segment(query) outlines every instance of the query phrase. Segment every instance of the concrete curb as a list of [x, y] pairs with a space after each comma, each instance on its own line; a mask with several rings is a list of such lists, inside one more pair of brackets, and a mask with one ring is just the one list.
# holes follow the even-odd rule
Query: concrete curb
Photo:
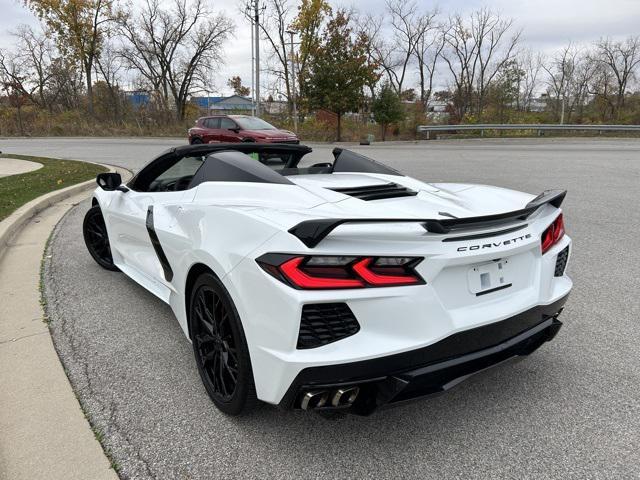
[[[6, 218], [0, 222], [0, 258], [1, 260], [11, 240], [25, 225], [29, 220], [43, 210], [70, 197], [90, 189], [96, 185], [95, 180], [91, 180], [45, 194], [25, 204], [12, 213]], [[123, 174], [123, 179], [132, 174], [124, 168], [98, 163], [94, 164], [107, 168], [111, 172], [116, 172]], [[93, 163], [95, 162], [84, 162], [87, 163]]]
[[[0, 394], [0, 478], [25, 479], [43, 478], [73, 480], [117, 480], [118, 476], [85, 416], [53, 344], [48, 325], [43, 321], [44, 315], [38, 283], [42, 257], [47, 238], [58, 222], [72, 206], [87, 198], [90, 189], [96, 184], [92, 181], [87, 181], [39, 197], [20, 208], [0, 224], [0, 312], [0, 383], [3, 387]], [[99, 164], [126, 177], [131, 173], [125, 169]]]

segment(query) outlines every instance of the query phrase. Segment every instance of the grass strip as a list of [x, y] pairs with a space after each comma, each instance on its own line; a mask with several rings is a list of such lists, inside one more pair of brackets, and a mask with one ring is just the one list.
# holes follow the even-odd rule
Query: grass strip
[[36, 198], [47, 193], [77, 184], [95, 178], [98, 173], [107, 171], [104, 167], [97, 165], [78, 161], [53, 159], [52, 158], [10, 154], [0, 155], [0, 165], [3, 158], [11, 158], [41, 163], [43, 167], [34, 171], [0, 178], [0, 221], [23, 205]]

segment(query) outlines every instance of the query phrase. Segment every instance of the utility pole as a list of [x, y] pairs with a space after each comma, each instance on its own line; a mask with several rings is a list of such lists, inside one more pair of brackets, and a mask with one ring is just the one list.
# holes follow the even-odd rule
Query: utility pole
[[251, 20], [251, 81], [251, 85], [252, 115], [254, 116], [256, 115], [255, 90], [255, 64], [254, 35], [254, 25], [253, 18], [250, 14], [249, 17]]
[[259, 0], [254, 0], [254, 25], [255, 31], [254, 35], [255, 45], [255, 93], [256, 100], [255, 105], [255, 115], [259, 116], [261, 112], [260, 103], [260, 61], [259, 38]]
[[290, 35], [291, 64], [291, 68], [292, 88], [291, 92], [292, 94], [293, 114], [294, 130], [297, 135], [298, 132], [298, 119], [296, 99], [296, 69], [293, 37], [296, 32], [294, 31], [287, 31]]

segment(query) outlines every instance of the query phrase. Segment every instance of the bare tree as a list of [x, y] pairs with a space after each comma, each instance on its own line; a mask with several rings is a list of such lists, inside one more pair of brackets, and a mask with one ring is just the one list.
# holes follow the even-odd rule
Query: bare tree
[[488, 9], [484, 8], [472, 13], [467, 22], [459, 15], [452, 17], [445, 32], [446, 47], [442, 56], [454, 79], [458, 104], [458, 112], [461, 117], [471, 109], [480, 117], [483, 111], [487, 91], [498, 74], [506, 64], [513, 59], [520, 36], [520, 31], [514, 31], [512, 19], [505, 19]]
[[421, 15], [416, 28], [417, 35], [414, 47], [414, 53], [418, 66], [420, 97], [422, 103], [425, 107], [432, 95], [434, 77], [438, 60], [445, 45], [445, 38], [442, 32], [442, 28], [436, 23], [438, 12], [436, 9]]
[[544, 58], [541, 53], [536, 53], [529, 49], [522, 49], [516, 57], [516, 61], [522, 73], [521, 82], [519, 86], [519, 95], [517, 103], [517, 108], [524, 111], [530, 111], [532, 101], [540, 85], [540, 72], [542, 71]]
[[14, 89], [19, 90], [26, 99], [42, 108], [51, 109], [55, 94], [51, 91], [50, 82], [52, 75], [52, 64], [56, 50], [50, 40], [42, 32], [37, 32], [28, 26], [22, 25], [12, 34], [16, 41], [14, 53], [5, 52], [0, 63], [0, 69], [4, 78], [11, 80]]
[[472, 35], [477, 45], [477, 64], [478, 68], [477, 81], [477, 91], [478, 103], [477, 110], [479, 117], [482, 113], [487, 89], [496, 76], [507, 63], [513, 59], [516, 46], [522, 33], [518, 30], [512, 34], [513, 19], [505, 19], [485, 8], [472, 13], [471, 27]]
[[613, 73], [610, 68], [602, 62], [596, 60], [592, 77], [589, 83], [589, 94], [593, 96], [593, 104], [594, 108], [597, 112], [600, 119], [606, 121], [615, 118], [616, 112], [616, 97], [615, 93], [617, 90], [616, 80]]
[[580, 119], [589, 91], [589, 83], [594, 73], [595, 63], [590, 55], [585, 50], [569, 44], [553, 56], [548, 64], [543, 67], [548, 75], [548, 90], [552, 105], [552, 110], [556, 119], [561, 123], [569, 122], [576, 110]]
[[622, 108], [624, 104], [626, 94], [630, 79], [633, 78], [636, 69], [640, 63], [640, 37], [629, 37], [624, 41], [615, 42], [610, 39], [601, 39], [596, 45], [597, 61], [606, 66], [611, 72], [615, 78], [616, 84], [615, 116], [619, 117]]
[[379, 62], [387, 75], [390, 84], [395, 90], [398, 95], [402, 95], [404, 86], [410, 63], [415, 54], [418, 40], [420, 36], [423, 20], [420, 16], [415, 2], [402, 0], [387, 0], [386, 6], [393, 35], [390, 43], [381, 42], [379, 46]]
[[590, 52], [584, 50], [578, 59], [574, 73], [574, 77], [571, 85], [573, 98], [572, 108], [571, 111], [575, 111], [576, 116], [574, 120], [578, 123], [582, 123], [587, 104], [589, 100], [589, 85], [596, 71], [597, 63]]
[[552, 110], [556, 119], [562, 124], [564, 121], [567, 102], [570, 101], [570, 90], [575, 71], [576, 61], [578, 57], [579, 51], [574, 45], [569, 44], [551, 58], [549, 64], [543, 67], [549, 77], [547, 81], [549, 96], [552, 102]]
[[[367, 59], [367, 63], [378, 66], [384, 69], [384, 59], [388, 57], [383, 53], [385, 51], [383, 43], [380, 37], [380, 33], [383, 22], [383, 17], [370, 14], [358, 16], [354, 15], [357, 33], [362, 38], [367, 40], [364, 42]], [[369, 95], [372, 100], [376, 97], [375, 90], [375, 83], [371, 83], [366, 87], [369, 91]]]
[[100, 78], [104, 81], [109, 93], [111, 110], [115, 121], [119, 121], [121, 114], [121, 105], [120, 90], [121, 72], [124, 67], [122, 63], [122, 59], [111, 43], [106, 43], [100, 54], [96, 59], [96, 77]]
[[478, 45], [474, 40], [460, 14], [449, 18], [448, 25], [444, 26], [442, 34], [445, 42], [445, 48], [441, 55], [451, 74], [454, 85], [453, 101], [457, 116], [462, 120], [472, 105], [473, 88], [475, 81]]
[[174, 0], [172, 8], [166, 8], [157, 0], [147, 0], [138, 16], [120, 15], [119, 19], [120, 29], [125, 41], [125, 45], [120, 55], [147, 80], [151, 88], [164, 104], [165, 111], [169, 110], [171, 100], [175, 106], [175, 118], [180, 121], [184, 119], [187, 100], [197, 82], [206, 82], [217, 64], [222, 63], [222, 48], [224, 43], [234, 31], [234, 26], [230, 19], [222, 14], [215, 15], [205, 8], [205, 0]]
[[0, 50], [0, 86], [5, 93], [9, 104], [16, 109], [16, 113], [18, 126], [18, 131], [21, 136], [25, 134], [22, 116], [22, 108], [26, 101], [26, 97], [24, 87], [26, 76], [21, 64], [17, 59], [16, 55], [5, 51]]
[[18, 40], [18, 47], [19, 57], [28, 74], [29, 81], [34, 87], [29, 95], [29, 99], [43, 108], [52, 109], [52, 101], [55, 100], [55, 92], [52, 91], [49, 84], [52, 74], [52, 64], [55, 54], [55, 48], [51, 41], [41, 32], [37, 32], [33, 28], [26, 26], [21, 26], [14, 35]]

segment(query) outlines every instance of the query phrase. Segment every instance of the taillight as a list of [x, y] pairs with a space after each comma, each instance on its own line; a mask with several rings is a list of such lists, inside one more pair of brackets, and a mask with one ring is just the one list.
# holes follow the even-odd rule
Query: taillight
[[378, 286], [401, 285], [405, 285], [418, 283], [420, 279], [415, 272], [408, 273], [403, 267], [394, 268], [390, 266], [383, 267], [375, 264], [372, 258], [365, 258], [356, 262], [353, 266], [353, 270], [370, 285]]
[[280, 265], [279, 269], [292, 284], [303, 289], [323, 289], [363, 287], [364, 283], [360, 280], [356, 278], [341, 278], [341, 274], [347, 273], [339, 267], [330, 266], [324, 267], [311, 267], [301, 268], [302, 263], [305, 261], [305, 257], [294, 257]]
[[542, 254], [544, 254], [552, 247], [561, 240], [565, 233], [563, 218], [563, 216], [561, 213], [552, 223], [542, 234], [541, 245]]
[[351, 256], [315, 256], [276, 254], [266, 254], [257, 259], [257, 263], [267, 272], [279, 280], [295, 288], [302, 289], [337, 289], [394, 286], [424, 284], [423, 280], [415, 271], [415, 267], [422, 259], [415, 257], [373, 257]]

